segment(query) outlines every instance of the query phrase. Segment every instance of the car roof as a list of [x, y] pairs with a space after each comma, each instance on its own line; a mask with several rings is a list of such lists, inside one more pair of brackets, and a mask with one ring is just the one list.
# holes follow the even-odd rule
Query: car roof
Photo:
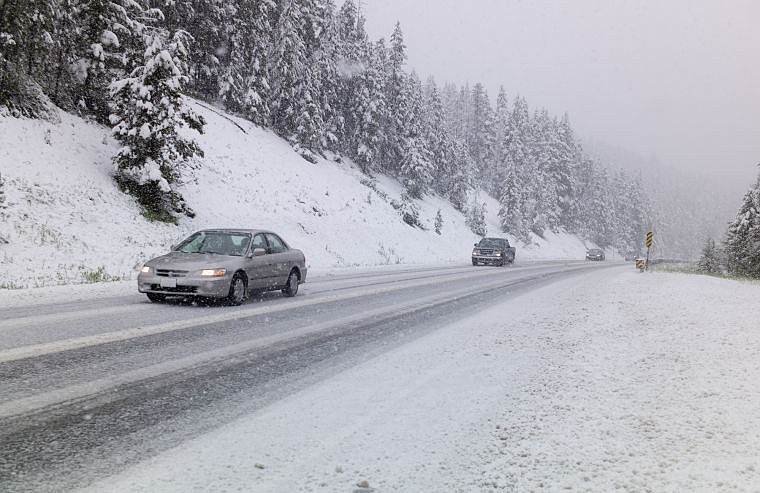
[[209, 232], [228, 233], [247, 233], [252, 235], [259, 233], [268, 233], [277, 234], [269, 230], [261, 229], [255, 229], [233, 228], [215, 228], [211, 229], [205, 229], [197, 231], [198, 232], [211, 233]]

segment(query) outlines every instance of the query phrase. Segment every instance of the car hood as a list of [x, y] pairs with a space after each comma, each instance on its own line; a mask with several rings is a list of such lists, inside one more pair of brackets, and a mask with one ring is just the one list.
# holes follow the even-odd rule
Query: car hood
[[210, 268], [221, 268], [239, 265], [244, 258], [240, 256], [231, 256], [215, 254], [187, 253], [179, 252], [171, 252], [165, 255], [152, 259], [145, 264], [156, 269], [183, 270], [189, 271]]

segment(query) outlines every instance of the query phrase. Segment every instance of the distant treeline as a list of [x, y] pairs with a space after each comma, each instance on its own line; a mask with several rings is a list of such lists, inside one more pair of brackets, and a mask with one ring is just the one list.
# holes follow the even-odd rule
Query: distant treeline
[[502, 230], [521, 239], [563, 229], [606, 247], [613, 246], [622, 251], [636, 250], [654, 220], [639, 178], [610, 172], [584, 154], [566, 115], [559, 119], [544, 109], [530, 109], [525, 98], [499, 91], [494, 106], [482, 84], [439, 87], [432, 78], [424, 81], [406, 67], [407, 54], [401, 27], [397, 24], [388, 39], [370, 40], [364, 29], [365, 20], [353, 0], [347, 0], [338, 10], [331, 0], [0, 0], [0, 103], [16, 115], [41, 116], [46, 97], [61, 108], [111, 126], [122, 147], [115, 159], [116, 179], [122, 189], [136, 195], [150, 216], [172, 221], [177, 213], [193, 214], [182, 201], [179, 185], [184, 167], [203, 152], [194, 141], [178, 137], [177, 128], [186, 124], [202, 132], [204, 121], [187, 108], [181, 93], [214, 103], [284, 137], [306, 160], [317, 162], [316, 156], [352, 158], [368, 176], [384, 172], [397, 178], [406, 190], [400, 207], [406, 219], [415, 199], [430, 193], [440, 194], [467, 215], [472, 228], [482, 233], [484, 209], [473, 190], [482, 188], [499, 201]]

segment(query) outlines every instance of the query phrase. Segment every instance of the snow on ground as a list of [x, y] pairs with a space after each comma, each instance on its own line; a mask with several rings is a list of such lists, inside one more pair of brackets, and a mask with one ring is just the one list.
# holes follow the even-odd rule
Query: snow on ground
[[[424, 230], [404, 224], [390, 202], [400, 200], [401, 189], [397, 181], [378, 175], [374, 185], [349, 162], [322, 160], [316, 165], [305, 161], [284, 141], [268, 131], [195, 102], [195, 109], [207, 119], [206, 134], [196, 137], [206, 153], [199, 168], [189, 174], [181, 192], [198, 215], [193, 219], [183, 217], [178, 226], [148, 222], [140, 213], [133, 199], [117, 190], [111, 177], [116, 146], [106, 129], [59, 111], [55, 122], [0, 116], [0, 174], [5, 181], [6, 208], [0, 210], [0, 303], [5, 294], [3, 288], [24, 288], [114, 279], [133, 279], [144, 261], [165, 252], [192, 231], [212, 227], [261, 227], [278, 231], [290, 244], [305, 251], [312, 273], [337, 268], [399, 264], [467, 263], [472, 244], [478, 239], [465, 224], [463, 215], [440, 197], [430, 196], [418, 202]], [[535, 237], [530, 245], [518, 245], [517, 259], [583, 258], [586, 245], [575, 236], [549, 234], [545, 239]], [[488, 234], [499, 235], [497, 202], [481, 192], [476, 200], [486, 203]], [[440, 236], [434, 232], [435, 215], [440, 208], [444, 223]]]
[[756, 491], [760, 490], [760, 315], [760, 284], [670, 273], [641, 273], [621, 267], [566, 280], [498, 303], [470, 319], [450, 324], [416, 341], [376, 357], [312, 387], [149, 460], [92, 487], [90, 491], [257, 491], [363, 491], [408, 492], [431, 491]]

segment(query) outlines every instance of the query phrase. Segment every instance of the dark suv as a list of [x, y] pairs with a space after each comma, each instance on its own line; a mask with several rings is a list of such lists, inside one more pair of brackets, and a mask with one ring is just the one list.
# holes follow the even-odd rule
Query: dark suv
[[603, 250], [596, 248], [595, 249], [591, 249], [587, 250], [586, 256], [586, 260], [592, 260], [601, 261], [605, 260], [605, 255]]
[[480, 242], [475, 244], [471, 254], [473, 266], [481, 264], [501, 265], [502, 266], [513, 263], [515, 258], [515, 248], [510, 246], [507, 238], [482, 238]]

